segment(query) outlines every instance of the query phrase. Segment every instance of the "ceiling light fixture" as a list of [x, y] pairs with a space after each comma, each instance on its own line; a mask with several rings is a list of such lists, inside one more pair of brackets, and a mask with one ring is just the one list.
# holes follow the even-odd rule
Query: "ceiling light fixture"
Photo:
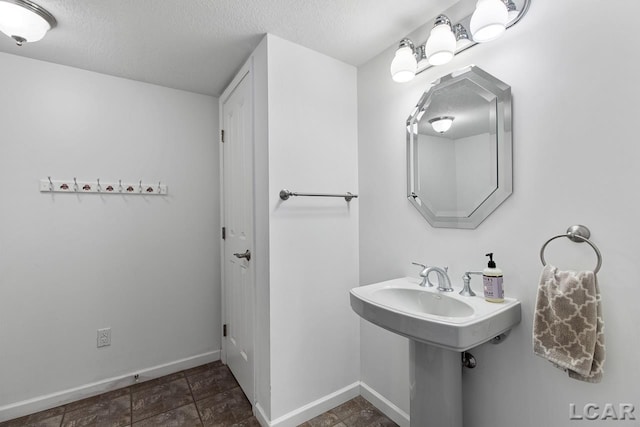
[[14, 39], [17, 45], [21, 46], [25, 43], [35, 42], [42, 39], [48, 31], [56, 26], [57, 22], [54, 16], [46, 10], [38, 5], [28, 0], [0, 0], [0, 31]]
[[390, 67], [392, 78], [397, 82], [407, 82], [411, 80], [418, 74], [430, 67], [447, 63], [457, 54], [481, 42], [490, 41], [500, 36], [508, 28], [516, 24], [525, 15], [528, 10], [531, 0], [477, 0], [476, 8], [454, 25], [449, 17], [461, 14], [455, 5], [443, 13], [438, 15], [425, 43], [416, 46], [410, 38], [402, 39]]
[[435, 132], [442, 134], [446, 132], [451, 128], [454, 118], [455, 117], [449, 116], [441, 116], [443, 117], [438, 117], [430, 119], [429, 122]]

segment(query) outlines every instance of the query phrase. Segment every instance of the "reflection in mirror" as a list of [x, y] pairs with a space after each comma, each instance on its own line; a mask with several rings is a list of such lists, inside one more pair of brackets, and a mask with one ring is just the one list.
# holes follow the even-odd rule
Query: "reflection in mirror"
[[439, 79], [423, 95], [407, 121], [408, 149], [408, 199], [434, 227], [475, 228], [512, 193], [511, 95], [510, 87], [477, 67], [471, 66], [466, 69]]

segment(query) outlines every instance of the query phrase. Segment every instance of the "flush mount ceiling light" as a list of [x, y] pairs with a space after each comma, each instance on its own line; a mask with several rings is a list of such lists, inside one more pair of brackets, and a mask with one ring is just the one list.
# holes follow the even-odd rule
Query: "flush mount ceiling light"
[[447, 63], [457, 54], [481, 42], [493, 40], [503, 34], [506, 29], [516, 24], [525, 15], [528, 10], [531, 0], [477, 0], [476, 8], [453, 25], [449, 16], [460, 16], [461, 13], [456, 4], [438, 16], [426, 42], [417, 45], [409, 38], [402, 39], [390, 67], [392, 78], [397, 82], [406, 82], [411, 80], [418, 74], [430, 67]]
[[446, 132], [451, 128], [454, 118], [455, 117], [449, 116], [441, 116], [443, 117], [438, 117], [430, 119], [429, 122], [435, 132], [442, 134]]
[[28, 0], [0, 0], [0, 31], [15, 40], [17, 45], [21, 46], [25, 43], [35, 42], [42, 39], [48, 31], [58, 25], [55, 17], [46, 10], [38, 5]]

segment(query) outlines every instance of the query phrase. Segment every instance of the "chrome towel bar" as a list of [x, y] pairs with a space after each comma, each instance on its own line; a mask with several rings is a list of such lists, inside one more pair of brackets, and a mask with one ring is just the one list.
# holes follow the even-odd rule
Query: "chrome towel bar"
[[544, 252], [547, 245], [552, 241], [559, 238], [565, 237], [575, 242], [580, 243], [586, 242], [593, 248], [597, 256], [597, 265], [593, 272], [596, 273], [600, 270], [602, 263], [602, 256], [600, 251], [594, 243], [589, 240], [590, 235], [590, 231], [585, 225], [575, 225], [568, 228], [566, 234], [562, 234], [554, 236], [547, 240], [542, 246], [540, 252], [540, 256], [543, 266], [546, 266], [546, 262], [544, 256]]
[[282, 189], [279, 194], [279, 197], [283, 200], [287, 200], [291, 197], [296, 197], [300, 196], [309, 197], [337, 197], [344, 198], [348, 203], [354, 198], [358, 198], [358, 195], [348, 192], [345, 194], [336, 194], [314, 193], [307, 193], [293, 192], [286, 189]]

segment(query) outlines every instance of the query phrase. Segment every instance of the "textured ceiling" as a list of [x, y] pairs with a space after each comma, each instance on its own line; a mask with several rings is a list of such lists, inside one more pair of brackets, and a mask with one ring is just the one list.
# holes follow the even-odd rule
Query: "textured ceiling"
[[363, 64], [456, 2], [458, 0], [34, 0], [57, 18], [58, 26], [41, 41], [20, 47], [0, 33], [0, 51], [112, 75], [209, 95], [219, 96], [239, 68], [267, 32], [356, 66]]

